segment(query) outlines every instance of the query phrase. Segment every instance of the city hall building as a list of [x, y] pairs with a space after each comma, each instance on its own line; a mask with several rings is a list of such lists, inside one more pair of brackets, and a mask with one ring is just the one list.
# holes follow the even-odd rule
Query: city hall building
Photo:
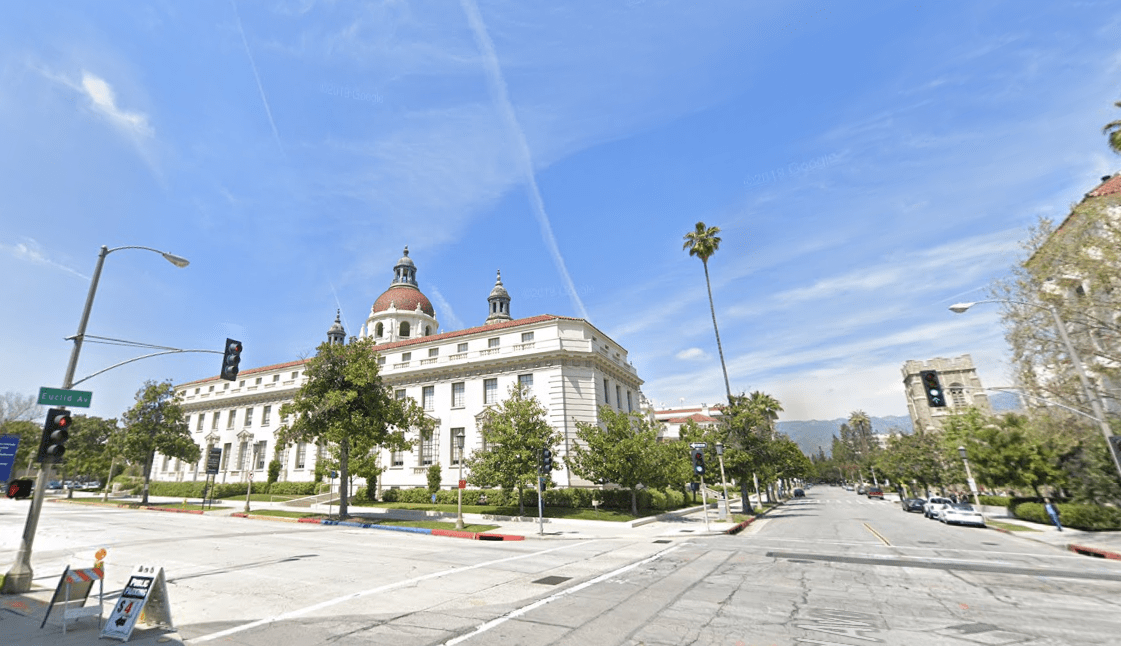
[[[556, 452], [563, 468], [552, 475], [558, 486], [590, 486], [570, 471], [564, 458], [576, 440], [576, 422], [596, 423], [600, 405], [627, 412], [649, 408], [640, 390], [642, 383], [624, 348], [585, 320], [546, 314], [517, 319], [511, 316], [511, 298], [499, 275], [486, 300], [487, 315], [481, 326], [441, 333], [432, 304], [418, 287], [416, 266], [406, 250], [393, 269], [393, 279], [388, 289], [375, 300], [359, 336], [374, 339], [383, 384], [399, 397], [412, 397], [436, 423], [436, 430], [424, 441], [414, 432], [415, 445], [410, 451], [381, 452], [379, 489], [427, 486], [427, 467], [441, 465], [443, 488], [456, 487], [461, 459], [458, 438], [462, 437], [466, 456], [484, 446], [478, 426], [485, 410], [506, 398], [513, 385], [522, 383], [547, 411], [547, 422], [564, 437]], [[306, 379], [303, 360], [242, 370], [234, 383], [216, 376], [175, 386], [192, 434], [203, 451], [199, 463], [184, 463], [159, 455], [153, 467], [153, 480], [186, 481], [206, 479], [206, 457], [210, 448], [223, 449], [217, 482], [266, 481], [269, 461], [280, 460], [280, 481], [314, 481], [316, 461], [326, 454], [326, 448], [307, 443], [279, 446], [274, 435], [282, 424], [279, 408], [292, 399]], [[344, 343], [347, 335], [338, 316], [326, 335], [331, 342]]]

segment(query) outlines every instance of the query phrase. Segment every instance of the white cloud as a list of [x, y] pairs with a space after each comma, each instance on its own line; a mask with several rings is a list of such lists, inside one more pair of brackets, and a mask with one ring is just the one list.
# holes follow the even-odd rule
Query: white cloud
[[95, 110], [108, 117], [111, 123], [126, 132], [139, 137], [150, 137], [154, 135], [154, 131], [149, 124], [147, 115], [139, 112], [132, 112], [124, 110], [117, 105], [114, 90], [105, 80], [86, 71], [83, 71], [81, 84], [79, 90], [89, 97]]
[[0, 250], [20, 260], [61, 270], [72, 274], [88, 281], [88, 277], [71, 268], [54, 261], [47, 257], [39, 243], [31, 238], [25, 241], [11, 244], [0, 243]]
[[675, 356], [679, 359], [689, 361], [699, 361], [708, 359], [709, 355], [701, 349], [696, 347], [692, 347], [677, 353]]

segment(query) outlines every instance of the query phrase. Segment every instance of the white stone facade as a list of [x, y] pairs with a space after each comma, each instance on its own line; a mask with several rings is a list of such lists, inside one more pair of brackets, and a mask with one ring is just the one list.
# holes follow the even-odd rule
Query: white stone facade
[[[443, 488], [454, 488], [459, 478], [459, 458], [454, 437], [464, 434], [466, 454], [483, 446], [476, 420], [487, 407], [508, 397], [509, 390], [521, 380], [547, 411], [548, 424], [561, 431], [564, 441], [555, 449], [562, 469], [552, 474], [558, 486], [590, 486], [570, 472], [563, 459], [576, 439], [576, 421], [596, 423], [600, 406], [605, 404], [626, 412], [643, 409], [642, 383], [624, 348], [583, 319], [546, 315], [517, 319], [491, 317], [491, 323], [463, 330], [408, 338], [389, 333], [389, 321], [401, 323], [401, 312], [395, 307], [374, 308], [362, 331], [372, 336], [381, 322], [384, 340], [377, 345], [383, 383], [397, 395], [411, 397], [439, 422], [432, 439], [402, 453], [383, 452], [380, 458], [384, 470], [379, 483], [380, 488], [402, 488], [427, 486], [426, 467], [441, 464]], [[283, 424], [278, 412], [282, 404], [292, 399], [305, 378], [303, 360], [241, 371], [236, 382], [221, 381], [217, 376], [176, 386], [192, 435], [204, 451], [199, 464], [184, 464], [158, 457], [153, 469], [153, 480], [204, 480], [207, 449], [213, 445], [224, 450], [217, 482], [266, 481], [268, 463], [275, 458], [282, 462], [280, 481], [312, 481], [319, 452], [315, 445], [277, 446], [274, 433]], [[509, 296], [503, 293], [504, 312], [509, 312]], [[411, 312], [423, 312], [423, 306], [413, 302]], [[490, 311], [503, 311], [491, 301]], [[438, 329], [432, 316], [432, 330]]]

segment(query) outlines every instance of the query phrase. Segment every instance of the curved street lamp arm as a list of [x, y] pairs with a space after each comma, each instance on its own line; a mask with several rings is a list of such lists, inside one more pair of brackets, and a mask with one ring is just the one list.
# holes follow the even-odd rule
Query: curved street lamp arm
[[180, 353], [193, 352], [205, 353], [224, 354], [220, 351], [199, 349], [174, 349], [170, 350], [144, 355], [123, 361], [91, 374], [77, 381], [73, 382], [72, 387], [94, 377], [113, 369], [139, 360], [157, 356]]

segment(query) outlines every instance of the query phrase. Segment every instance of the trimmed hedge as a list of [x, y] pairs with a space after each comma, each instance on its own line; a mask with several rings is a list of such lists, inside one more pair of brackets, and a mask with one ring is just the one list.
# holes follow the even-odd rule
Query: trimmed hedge
[[1008, 507], [1011, 501], [1011, 497], [1005, 496], [979, 495], [978, 498], [981, 505], [1005, 507]]
[[[544, 505], [552, 507], [581, 508], [592, 508], [592, 500], [599, 500], [601, 509], [615, 509], [629, 511], [631, 507], [631, 491], [624, 489], [611, 489], [605, 490], [578, 488], [555, 488], [546, 490], [544, 494]], [[680, 508], [685, 502], [685, 493], [675, 490], [654, 490], [644, 489], [638, 492], [637, 502], [640, 510], [663, 511]], [[486, 505], [502, 507], [516, 506], [518, 502], [517, 491], [500, 489], [467, 489], [463, 494], [465, 504], [476, 505], [480, 497], [486, 494]], [[383, 489], [383, 501], [415, 504], [431, 504], [431, 494], [426, 488], [419, 487], [408, 489]], [[437, 492], [437, 504], [455, 504], [458, 499], [457, 489], [443, 489]], [[523, 503], [528, 506], [536, 506], [538, 493], [533, 489], [523, 490]], [[365, 488], [360, 488], [356, 498], [366, 499]]]
[[[149, 495], [182, 498], [202, 498], [206, 481], [184, 482], [163, 482], [151, 481], [149, 488]], [[270, 484], [254, 482], [253, 493], [284, 495], [314, 495], [316, 491], [316, 483], [308, 482], [278, 482]], [[214, 485], [213, 492], [207, 490], [206, 497], [223, 498], [248, 494], [248, 483], [239, 482], [237, 483], [219, 483]], [[143, 487], [142, 479], [133, 482], [131, 478], [127, 481], [120, 479], [123, 488], [127, 489], [135, 495], [142, 493]]]
[[[1073, 503], [1056, 503], [1060, 516], [1060, 523], [1065, 527], [1089, 531], [1121, 530], [1121, 509], [1096, 505]], [[1016, 506], [1014, 516], [1020, 519], [1043, 524], [1051, 524], [1050, 518], [1045, 511], [1043, 503], [1035, 502], [1023, 502]]]

